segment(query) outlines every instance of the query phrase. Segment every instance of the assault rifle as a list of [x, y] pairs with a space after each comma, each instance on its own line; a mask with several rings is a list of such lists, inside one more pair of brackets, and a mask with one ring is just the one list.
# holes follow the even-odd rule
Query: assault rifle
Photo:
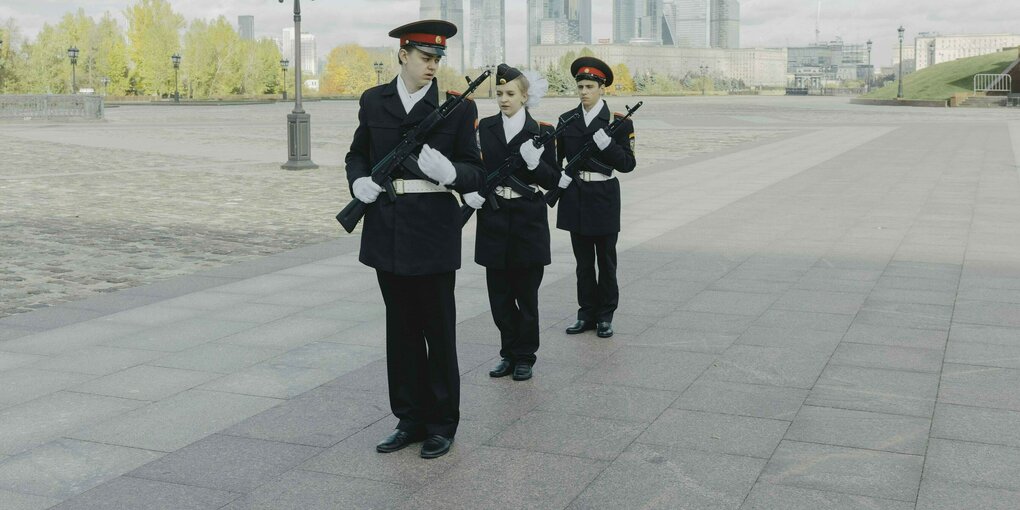
[[[581, 148], [568, 162], [564, 169], [564, 173], [575, 180], [578, 178], [579, 172], [578, 168], [588, 161], [589, 157], [598, 149], [593, 139], [587, 141]], [[632, 107], [627, 107], [627, 112], [624, 116], [615, 118], [613, 122], [605, 129], [607, 135], [611, 138], [614, 136], [615, 132], [619, 130], [625, 120], [632, 116], [642, 105], [644, 101], [640, 101]], [[550, 207], [554, 206], [562, 194], [565, 188], [556, 187], [545, 196], [545, 201]]]
[[[491, 70], [486, 70], [473, 81], [469, 81], [468, 87], [462, 94], [449, 97], [445, 102], [432, 112], [414, 128], [406, 133], [397, 146], [376, 163], [371, 170], [370, 177], [376, 184], [381, 186], [385, 189], [391, 200], [396, 200], [396, 193], [393, 187], [391, 177], [395, 170], [422, 145], [426, 142], [428, 136], [435, 127], [443, 120], [449, 117], [452, 113], [465, 99], [469, 95], [490, 76]], [[352, 232], [365, 213], [369, 204], [355, 198], [335, 217], [348, 233]]]
[[[478, 194], [488, 200], [494, 210], [498, 210], [499, 206], [493, 193], [496, 187], [500, 186], [512, 177], [523, 161], [519, 151], [514, 151], [499, 167], [485, 176], [485, 180]], [[567, 125], [581, 116], [576, 112], [569, 117], [561, 121], [554, 131], [549, 132], [536, 136], [525, 143], [531, 142], [536, 148], [541, 147], [557, 137]], [[463, 224], [467, 223], [476, 209], [464, 204], [461, 208]]]

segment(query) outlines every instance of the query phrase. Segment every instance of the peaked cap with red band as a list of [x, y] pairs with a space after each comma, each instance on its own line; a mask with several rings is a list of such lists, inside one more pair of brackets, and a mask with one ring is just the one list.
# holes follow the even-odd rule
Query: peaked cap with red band
[[444, 56], [448, 38], [453, 37], [457, 32], [457, 27], [450, 22], [439, 20], [423, 20], [410, 23], [394, 29], [389, 32], [389, 36], [399, 39], [399, 46], [411, 45], [433, 55]]
[[593, 57], [580, 57], [571, 64], [571, 73], [575, 78], [575, 80], [591, 80], [596, 81], [606, 86], [612, 85], [614, 79], [612, 70], [605, 62]]

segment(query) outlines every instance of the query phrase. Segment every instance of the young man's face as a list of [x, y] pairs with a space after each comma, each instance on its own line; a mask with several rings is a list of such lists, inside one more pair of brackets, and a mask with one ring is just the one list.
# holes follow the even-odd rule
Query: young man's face
[[433, 55], [417, 49], [406, 50], [401, 49], [399, 54], [400, 59], [403, 62], [401, 74], [412, 93], [427, 85], [434, 77], [437, 71], [442, 57], [437, 55]]
[[577, 81], [577, 88], [581, 102], [585, 109], [589, 109], [598, 103], [604, 93], [605, 87], [598, 82], [593, 80], [582, 79]]

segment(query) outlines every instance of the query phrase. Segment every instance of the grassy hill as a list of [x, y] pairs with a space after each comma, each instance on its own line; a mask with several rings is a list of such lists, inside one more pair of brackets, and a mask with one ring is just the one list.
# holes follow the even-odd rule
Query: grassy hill
[[[917, 99], [932, 100], [947, 99], [956, 93], [971, 92], [973, 88], [973, 76], [978, 73], [998, 74], [1007, 68], [1019, 56], [1016, 49], [941, 63], [904, 76], [904, 99]], [[861, 97], [867, 98], [880, 99], [895, 99], [897, 91], [897, 82], [893, 81]]]

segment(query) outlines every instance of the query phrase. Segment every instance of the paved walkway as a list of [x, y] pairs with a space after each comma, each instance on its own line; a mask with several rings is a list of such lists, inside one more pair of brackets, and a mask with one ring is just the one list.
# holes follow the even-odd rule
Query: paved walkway
[[1020, 124], [1001, 112], [854, 107], [829, 99], [709, 99], [646, 105], [648, 129], [688, 131], [759, 125], [779, 133], [677, 161], [652, 157], [623, 179], [625, 206], [620, 251], [621, 303], [612, 340], [561, 333], [574, 316], [572, 266], [568, 238], [558, 231], [540, 298], [543, 330], [535, 379], [521, 383], [486, 377], [497, 356], [498, 338], [487, 309], [483, 274], [466, 252], [457, 291], [463, 420], [451, 455], [425, 462], [412, 449], [381, 456], [372, 446], [395, 425], [386, 401], [381, 300], [371, 271], [357, 263], [357, 237], [349, 237], [0, 319], [0, 508], [310, 509], [315, 508], [584, 508], [857, 509], [1014, 508], [1020, 499], [1020, 242]]

